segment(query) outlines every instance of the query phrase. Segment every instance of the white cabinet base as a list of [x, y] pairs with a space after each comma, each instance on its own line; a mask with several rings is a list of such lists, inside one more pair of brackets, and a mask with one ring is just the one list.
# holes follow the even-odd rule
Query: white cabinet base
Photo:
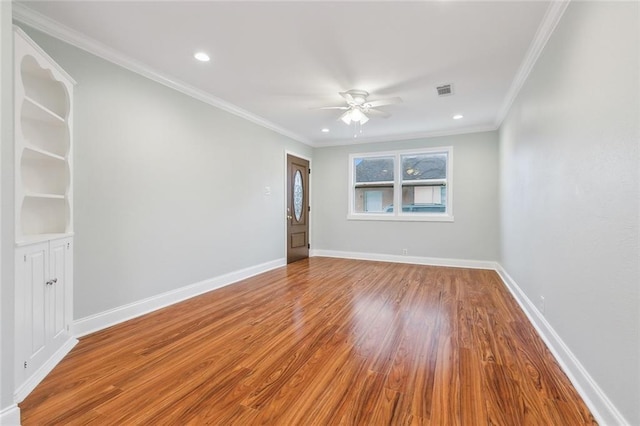
[[61, 347], [36, 371], [14, 392], [14, 401], [18, 403], [22, 402], [35, 388], [55, 367], [71, 350], [79, 341], [73, 337], [69, 337], [62, 347]]
[[15, 380], [16, 387], [14, 394], [17, 402], [21, 401], [53, 368], [71, 349], [78, 342], [70, 333], [72, 316], [73, 268], [73, 238], [63, 238], [24, 246], [16, 248], [16, 268], [15, 319], [16, 317]]

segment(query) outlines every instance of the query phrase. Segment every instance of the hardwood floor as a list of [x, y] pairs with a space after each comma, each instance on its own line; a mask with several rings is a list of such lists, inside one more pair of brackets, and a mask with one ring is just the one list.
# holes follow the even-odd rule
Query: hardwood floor
[[283, 425], [573, 425], [596, 424], [588, 410], [495, 272], [490, 271], [320, 258], [312, 258], [261, 275], [110, 328], [85, 337], [20, 406], [24, 425], [62, 424], [137, 425], [264, 424]]

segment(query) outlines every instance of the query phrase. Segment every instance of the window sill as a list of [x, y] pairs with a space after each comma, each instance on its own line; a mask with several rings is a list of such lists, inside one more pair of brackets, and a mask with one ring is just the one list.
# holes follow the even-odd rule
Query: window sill
[[347, 220], [381, 221], [419, 222], [454, 222], [454, 217], [446, 214], [418, 214], [408, 215], [372, 214], [347, 214]]

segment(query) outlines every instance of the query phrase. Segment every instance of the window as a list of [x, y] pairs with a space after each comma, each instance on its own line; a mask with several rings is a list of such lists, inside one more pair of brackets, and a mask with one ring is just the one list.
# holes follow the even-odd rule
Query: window
[[350, 182], [349, 219], [386, 220], [453, 221], [452, 206], [452, 182], [451, 177], [452, 147], [378, 153], [354, 154], [349, 156]]
[[386, 206], [393, 203], [394, 185], [394, 156], [355, 158], [354, 162], [355, 172], [355, 203], [353, 206], [354, 211], [358, 213], [383, 213]]

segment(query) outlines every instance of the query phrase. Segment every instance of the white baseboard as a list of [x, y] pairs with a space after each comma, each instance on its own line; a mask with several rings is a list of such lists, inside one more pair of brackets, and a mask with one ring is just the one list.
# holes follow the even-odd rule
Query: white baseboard
[[196, 296], [228, 285], [270, 270], [286, 265], [286, 259], [281, 258], [229, 273], [170, 291], [93, 315], [74, 321], [72, 325], [72, 332], [77, 338], [106, 328], [171, 305]]
[[378, 261], [438, 266], [455, 267], [479, 269], [485, 269], [496, 270], [497, 263], [493, 261], [485, 261], [458, 259], [437, 258], [413, 256], [396, 255], [373, 253], [350, 252], [344, 251], [327, 250], [317, 249], [310, 250], [310, 256], [332, 257], [337, 258]]
[[14, 392], [14, 401], [18, 403], [22, 402], [29, 394], [55, 367], [71, 350], [78, 342], [78, 340], [74, 338], [69, 338], [62, 347], [55, 352], [45, 363]]
[[[538, 333], [544, 341], [587, 405], [598, 422], [603, 425], [625, 425], [629, 424], [591, 377], [575, 356], [522, 290], [498, 262], [486, 261], [406, 256], [371, 253], [364, 253], [316, 249], [310, 251], [310, 256], [315, 256], [440, 266], [495, 270], [513, 295]], [[75, 321], [72, 330], [75, 336], [82, 336], [176, 303], [201, 294], [286, 265], [286, 260], [282, 258], [203, 281], [175, 290]], [[66, 345], [39, 370], [29, 382], [20, 387], [16, 393], [16, 401], [20, 402], [37, 385], [77, 342], [74, 338], [70, 346]], [[0, 425], [19, 424], [19, 407], [13, 406], [0, 411]]]
[[12, 405], [1, 410], [0, 411], [0, 425], [5, 426], [20, 426], [20, 410], [16, 403]]
[[496, 271], [521, 307], [536, 330], [548, 347], [561, 367], [585, 402], [600, 425], [614, 426], [630, 425], [604, 393], [564, 342], [547, 321], [534, 304], [500, 264], [497, 264]]
[[440, 266], [486, 269], [495, 270], [499, 275], [555, 358], [589, 408], [599, 424], [610, 426], [624, 426], [629, 424], [575, 356], [532, 302], [498, 262], [485, 261], [405, 256], [373, 253], [364, 253], [328, 250], [315, 249], [310, 251], [310, 256], [317, 256], [364, 260], [380, 261]]

